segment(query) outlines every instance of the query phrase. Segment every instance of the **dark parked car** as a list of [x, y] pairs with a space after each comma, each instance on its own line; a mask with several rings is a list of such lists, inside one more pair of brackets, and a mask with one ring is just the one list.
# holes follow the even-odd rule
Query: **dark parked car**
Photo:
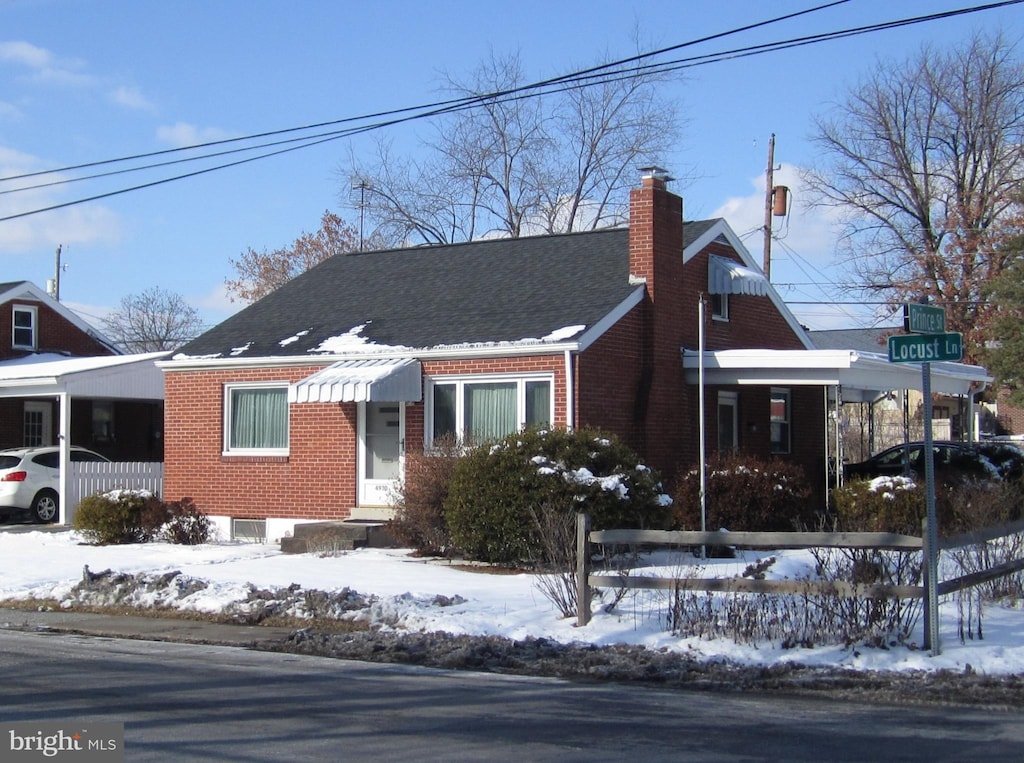
[[[963, 443], [952, 441], [934, 441], [933, 446], [935, 474], [938, 479], [962, 477], [980, 479], [1016, 479], [1024, 475], [1024, 450], [1014, 445], [1001, 442]], [[917, 480], [924, 480], [924, 442], [911, 442], [884, 450], [863, 462], [844, 464], [844, 475], [847, 479], [872, 478], [883, 476], [907, 476]]]

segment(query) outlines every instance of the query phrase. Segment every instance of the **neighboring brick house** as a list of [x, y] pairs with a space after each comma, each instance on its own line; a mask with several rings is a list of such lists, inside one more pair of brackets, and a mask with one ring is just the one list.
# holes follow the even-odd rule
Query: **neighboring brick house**
[[[724, 220], [683, 222], [682, 200], [667, 190], [664, 177], [649, 174], [631, 194], [629, 228], [340, 255], [323, 262], [191, 342], [160, 366], [165, 370], [165, 497], [189, 497], [228, 528], [265, 522], [266, 538], [281, 537], [298, 521], [382, 517], [406, 454], [420, 453], [437, 436], [448, 432], [479, 438], [503, 435], [530, 424], [600, 428], [617, 434], [667, 477], [699, 461], [699, 411], [703, 406], [707, 449], [736, 449], [793, 460], [826, 483], [824, 386], [833, 378], [803, 371], [812, 344]], [[777, 357], [749, 362], [745, 353], [767, 349]], [[846, 368], [854, 362], [831, 353], [826, 360]], [[706, 384], [697, 384], [702, 357], [708, 361]]]

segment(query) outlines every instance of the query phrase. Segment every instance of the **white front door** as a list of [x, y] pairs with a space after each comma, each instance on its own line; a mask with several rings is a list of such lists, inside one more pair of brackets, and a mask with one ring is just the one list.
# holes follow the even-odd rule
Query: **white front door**
[[24, 409], [23, 446], [47, 446], [52, 445], [52, 406], [51, 402], [25, 401]]
[[404, 402], [369, 402], [360, 404], [359, 506], [391, 506], [394, 502], [394, 492], [402, 475], [404, 460]]

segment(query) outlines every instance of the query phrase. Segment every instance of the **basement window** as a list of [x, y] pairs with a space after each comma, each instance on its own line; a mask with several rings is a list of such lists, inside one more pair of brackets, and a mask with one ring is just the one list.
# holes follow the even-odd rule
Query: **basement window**
[[232, 518], [231, 523], [231, 530], [232, 540], [249, 543], [266, 543], [266, 519], [248, 519]]

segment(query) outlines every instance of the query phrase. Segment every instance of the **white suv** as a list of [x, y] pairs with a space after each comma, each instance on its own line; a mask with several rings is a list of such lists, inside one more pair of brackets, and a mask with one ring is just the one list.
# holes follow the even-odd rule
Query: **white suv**
[[[58, 485], [59, 481], [59, 446], [31, 447], [0, 450], [0, 512], [10, 513], [28, 511], [34, 520], [41, 523], [54, 522], [58, 515], [59, 503]], [[70, 460], [74, 462], [91, 461], [110, 461], [105, 457], [88, 449], [72, 446], [70, 450]]]

